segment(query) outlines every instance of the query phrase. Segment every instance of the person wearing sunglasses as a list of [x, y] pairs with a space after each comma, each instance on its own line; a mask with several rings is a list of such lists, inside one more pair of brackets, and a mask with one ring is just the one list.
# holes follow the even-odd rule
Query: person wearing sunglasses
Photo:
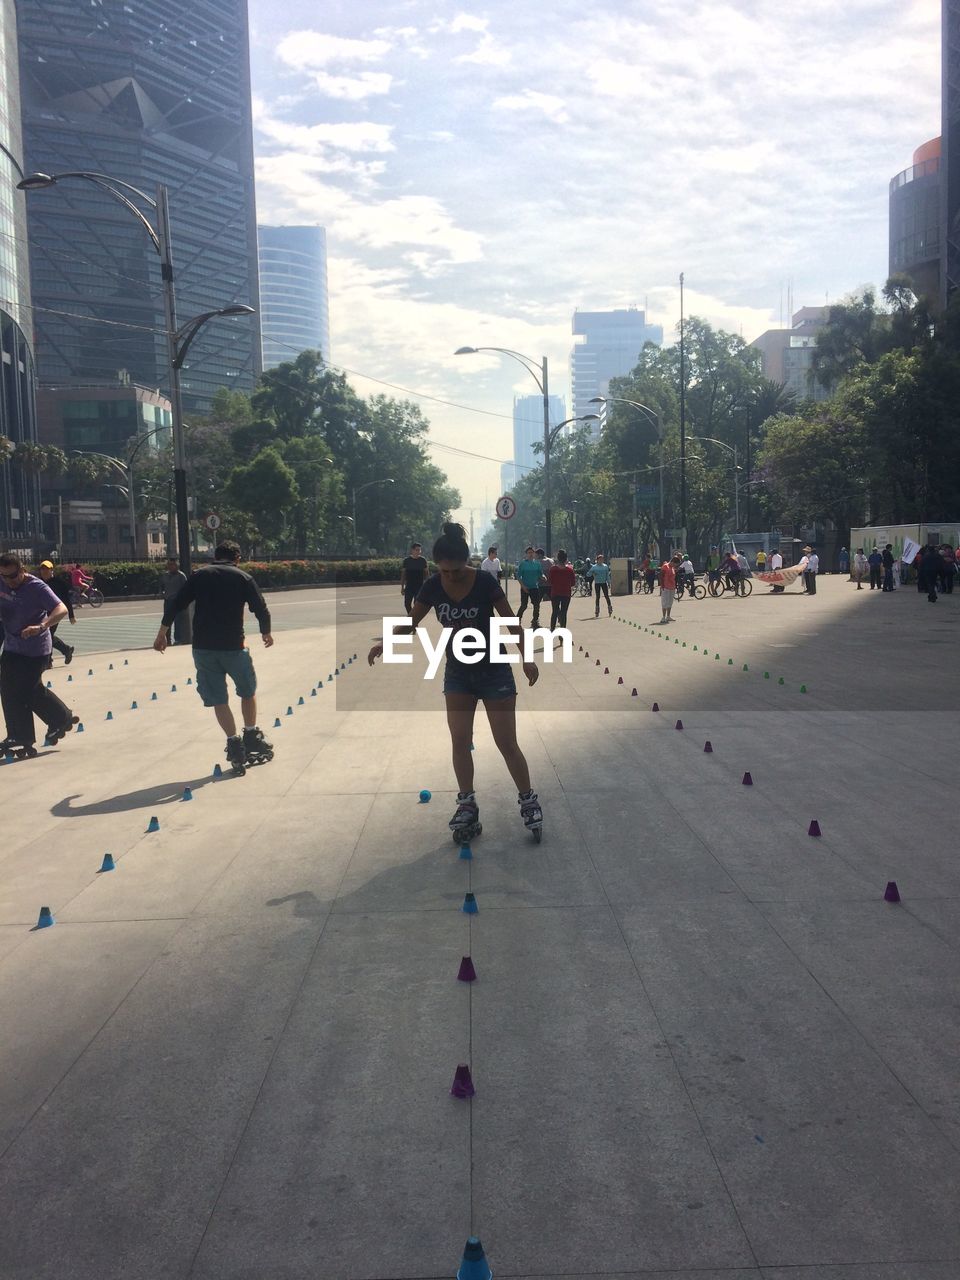
[[45, 688], [43, 679], [52, 650], [51, 629], [67, 616], [67, 609], [51, 588], [39, 578], [27, 573], [18, 555], [9, 552], [0, 554], [0, 619], [5, 631], [4, 647], [0, 659], [0, 696], [6, 727], [6, 739], [0, 745], [0, 752], [35, 754], [35, 714], [46, 724], [48, 743], [56, 742], [78, 722], [78, 717], [49, 689]]

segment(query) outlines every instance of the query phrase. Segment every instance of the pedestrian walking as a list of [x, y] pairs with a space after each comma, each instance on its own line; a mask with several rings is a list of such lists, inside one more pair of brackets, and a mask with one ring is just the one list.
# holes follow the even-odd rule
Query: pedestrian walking
[[936, 548], [929, 544], [923, 550], [918, 571], [918, 592], [926, 592], [929, 603], [937, 603], [937, 589], [939, 577], [939, 557]]
[[78, 717], [42, 682], [52, 650], [51, 629], [67, 616], [67, 609], [51, 587], [40, 578], [26, 572], [19, 557], [11, 552], [0, 553], [0, 615], [5, 633], [3, 652], [0, 656], [0, 696], [6, 728], [6, 738], [0, 745], [0, 752], [36, 754], [35, 715], [46, 725], [48, 742], [56, 742], [78, 722]]
[[938, 568], [939, 587], [942, 594], [952, 594], [956, 569], [954, 550], [951, 544], [942, 544], [939, 549], [940, 562]]
[[[55, 567], [52, 561], [44, 559], [39, 566], [38, 575], [54, 592], [66, 608], [69, 623], [74, 626], [76, 622], [71, 596], [71, 587], [69, 579], [66, 575], [55, 573]], [[54, 623], [49, 629], [53, 648], [64, 656], [64, 665], [69, 665], [72, 661], [75, 648], [65, 642], [56, 635], [58, 623]], [[48, 662], [48, 667], [52, 667], [52, 654]]]
[[863, 548], [858, 548], [854, 557], [854, 576], [858, 590], [862, 590], [863, 579], [866, 575], [869, 569], [869, 563], [867, 558], [864, 553]]
[[532, 545], [525, 548], [524, 559], [518, 563], [515, 575], [520, 585], [520, 604], [516, 617], [521, 620], [529, 602], [532, 609], [532, 626], [536, 629], [539, 625], [539, 614], [542, 595], [541, 582], [543, 576], [542, 565], [535, 555]]
[[547, 555], [543, 548], [537, 548], [535, 553], [537, 558], [541, 564], [541, 580], [540, 584], [541, 598], [542, 602], [550, 602], [549, 572], [556, 562]]
[[870, 574], [870, 590], [881, 589], [882, 554], [877, 547], [874, 547], [868, 559]]
[[[523, 822], [539, 841], [543, 816], [536, 792], [532, 789], [528, 765], [516, 738], [516, 685], [511, 664], [491, 661], [490, 623], [494, 612], [506, 618], [515, 616], [500, 586], [493, 577], [469, 565], [469, 550], [462, 526], [447, 523], [433, 547], [433, 559], [438, 571], [428, 579], [415, 602], [409, 625], [396, 628], [396, 634], [413, 633], [432, 609], [442, 625], [454, 630], [473, 629], [487, 637], [487, 646], [478, 660], [464, 665], [448, 645], [443, 684], [447, 721], [451, 739], [453, 767], [458, 787], [457, 809], [449, 825], [456, 841], [470, 840], [482, 830], [474, 787], [473, 728], [477, 704], [482, 700], [495, 743], [518, 790], [518, 802]], [[536, 663], [523, 663], [523, 671], [531, 687], [540, 675]], [[380, 640], [367, 653], [371, 667], [384, 650]]]
[[[197, 691], [205, 707], [211, 708], [226, 736], [226, 758], [239, 772], [247, 764], [271, 757], [273, 748], [257, 725], [256, 675], [252, 658], [245, 644], [243, 621], [245, 605], [256, 616], [265, 648], [273, 645], [270, 614], [262, 594], [253, 577], [238, 567], [240, 548], [236, 542], [224, 541], [215, 548], [214, 563], [193, 572], [175, 596], [165, 604], [162, 622], [153, 646], [161, 654], [169, 645], [169, 630], [177, 614], [193, 603], [195, 608], [192, 644], [197, 676]], [[239, 736], [227, 689], [228, 674], [242, 703], [243, 735]]]
[[803, 572], [806, 593], [810, 595], [816, 594], [817, 586], [816, 580], [819, 568], [819, 557], [811, 546], [802, 548], [806, 557], [806, 562]]
[[881, 554], [881, 559], [883, 570], [883, 583], [882, 590], [885, 592], [894, 592], [894, 559], [892, 551], [892, 544], [888, 543]]
[[[187, 580], [186, 574], [180, 569], [176, 558], [171, 557], [166, 560], [165, 570], [159, 576], [160, 589], [164, 604], [173, 599], [185, 584]], [[173, 626], [170, 638], [172, 644], [181, 644], [187, 642], [189, 616], [187, 612], [177, 614]]]
[[849, 575], [850, 564], [849, 553], [846, 547], [841, 547], [839, 554], [839, 571], [841, 575]]
[[608, 616], [612, 616], [612, 606], [609, 589], [610, 569], [602, 553], [597, 553], [595, 562], [588, 571], [587, 577], [593, 581], [595, 594], [595, 617], [599, 617], [601, 592], [605, 599], [608, 610]]
[[671, 560], [662, 564], [659, 575], [661, 606], [662, 611], [661, 624], [672, 622], [671, 611], [675, 599], [676, 575], [682, 557], [678, 551], [672, 556]]
[[551, 630], [561, 627], [566, 627], [569, 607], [572, 593], [576, 580], [575, 572], [569, 563], [566, 551], [562, 548], [557, 550], [556, 561], [548, 571], [551, 605]]
[[502, 578], [502, 566], [497, 554], [498, 550], [497, 546], [492, 546], [488, 548], [487, 556], [481, 562], [480, 566], [481, 571], [491, 574], [498, 583]]
[[403, 596], [404, 607], [408, 617], [411, 613], [412, 605], [426, 578], [429, 566], [422, 554], [422, 544], [415, 542], [411, 544], [408, 556], [403, 560], [401, 568], [401, 592]]

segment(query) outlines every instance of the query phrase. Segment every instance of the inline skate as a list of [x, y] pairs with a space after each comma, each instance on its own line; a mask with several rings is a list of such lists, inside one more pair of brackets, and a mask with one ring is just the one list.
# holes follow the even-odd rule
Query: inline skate
[[262, 764], [273, 760], [274, 748], [273, 744], [267, 741], [259, 727], [245, 727], [243, 733], [243, 746], [245, 753], [246, 764], [253, 766]]
[[36, 757], [38, 753], [36, 744], [23, 744], [12, 738], [7, 738], [0, 742], [0, 756], [14, 758], [18, 760]]
[[468, 793], [458, 793], [457, 801], [459, 807], [449, 823], [454, 843], [467, 844], [482, 832], [482, 825], [479, 820], [479, 811], [473, 791]]
[[244, 776], [246, 771], [247, 757], [241, 737], [228, 737], [226, 742], [225, 751], [226, 757], [232, 771], [237, 776]]
[[56, 745], [67, 733], [71, 732], [76, 724], [79, 723], [79, 717], [75, 715], [71, 715], [67, 721], [55, 728], [48, 728], [45, 737], [45, 746], [51, 746]]
[[531, 790], [525, 793], [518, 793], [518, 803], [520, 807], [520, 813], [526, 827], [532, 834], [536, 843], [540, 844], [542, 837], [543, 814], [536, 791]]

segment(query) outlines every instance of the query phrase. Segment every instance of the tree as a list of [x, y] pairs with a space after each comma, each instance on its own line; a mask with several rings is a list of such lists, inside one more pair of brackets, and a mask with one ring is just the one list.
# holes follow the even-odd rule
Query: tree
[[228, 501], [251, 516], [263, 541], [275, 542], [280, 538], [289, 515], [300, 497], [294, 472], [285, 462], [275, 447], [262, 450], [251, 462], [235, 466], [227, 479], [225, 493]]

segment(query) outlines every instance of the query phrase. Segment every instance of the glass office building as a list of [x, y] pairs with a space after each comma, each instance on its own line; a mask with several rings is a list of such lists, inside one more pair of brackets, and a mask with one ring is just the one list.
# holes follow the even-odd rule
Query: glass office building
[[270, 368], [295, 359], [300, 352], [310, 349], [320, 351], [325, 361], [331, 361], [325, 230], [317, 226], [260, 226], [259, 231], [261, 322], [264, 368]]
[[913, 164], [891, 180], [889, 190], [889, 274], [907, 274], [916, 294], [939, 305], [941, 241], [941, 139], [936, 137], [914, 151]]
[[[570, 360], [573, 413], [579, 417], [597, 411], [597, 405], [589, 403], [594, 397], [608, 395], [610, 379], [631, 374], [647, 341], [662, 346], [663, 326], [648, 324], [644, 311], [631, 308], [592, 312], [576, 310], [573, 316], [572, 331], [576, 340], [571, 352]], [[595, 440], [600, 438], [601, 422], [585, 424], [591, 427]]]
[[[25, 163], [30, 172], [94, 171], [121, 179], [153, 196], [158, 182], [168, 186], [179, 321], [238, 302], [258, 307], [256, 228], [246, 0], [18, 0]], [[169, 390], [158, 255], [142, 227], [122, 206], [91, 184], [75, 180], [29, 194], [30, 242], [38, 372], [44, 385], [123, 381]], [[259, 326], [256, 318], [211, 321], [192, 346], [182, 377], [186, 411], [204, 412], [219, 387], [250, 391], [261, 368]]]
[[[30, 338], [32, 331], [25, 197], [15, 189], [22, 173], [19, 74], [14, 0], [0, 0], [0, 435], [13, 445], [37, 441], [33, 359]], [[30, 551], [39, 536], [40, 502], [38, 478], [0, 456], [0, 547]]]

